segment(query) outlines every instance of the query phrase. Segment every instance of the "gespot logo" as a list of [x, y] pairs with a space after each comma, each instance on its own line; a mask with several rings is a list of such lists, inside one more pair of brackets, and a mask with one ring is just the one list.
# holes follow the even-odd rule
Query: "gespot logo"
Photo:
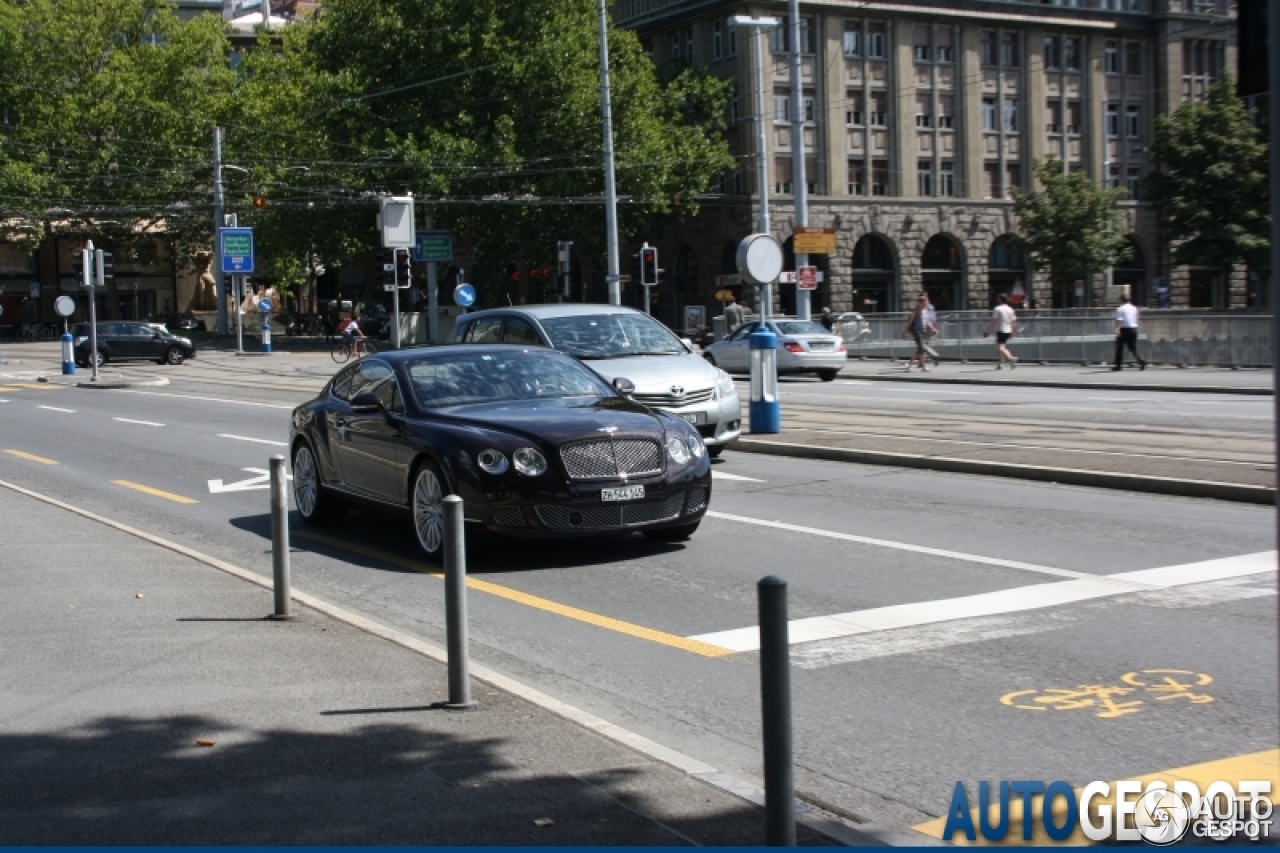
[[1017, 829], [1023, 841], [1031, 841], [1038, 827], [1050, 841], [1066, 841], [1078, 832], [1091, 841], [1144, 841], [1156, 846], [1171, 845], [1190, 834], [1196, 838], [1223, 841], [1242, 834], [1252, 840], [1270, 837], [1271, 793], [1270, 780], [1246, 780], [1234, 785], [1221, 781], [1211, 783], [1202, 795], [1196, 784], [1177, 779], [1171, 787], [1161, 780], [1144, 785], [1142, 781], [1092, 782], [1078, 792], [1066, 781], [1021, 781], [979, 782], [976, 809], [972, 807], [963, 782], [956, 783], [941, 839], [949, 842], [958, 831], [971, 842], [980, 834], [985, 841], [1002, 841]]

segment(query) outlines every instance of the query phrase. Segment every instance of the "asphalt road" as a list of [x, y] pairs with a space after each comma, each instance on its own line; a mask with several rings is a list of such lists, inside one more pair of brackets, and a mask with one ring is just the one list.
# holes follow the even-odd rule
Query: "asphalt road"
[[[802, 795], [857, 819], [910, 827], [945, 812], [955, 781], [1019, 779], [1111, 780], [1274, 748], [1277, 705], [1275, 558], [1251, 556], [1274, 549], [1274, 509], [943, 474], [729, 453], [717, 465], [711, 515], [690, 543], [658, 546], [637, 536], [562, 544], [480, 545], [470, 553], [472, 657], [579, 707], [748, 780], [761, 776], [755, 582], [770, 573], [790, 581], [797, 786]], [[165, 388], [110, 391], [42, 386], [19, 375], [0, 390], [0, 477], [265, 574], [270, 572], [268, 499], [262, 478], [270, 454], [285, 452], [288, 410], [334, 368], [314, 360], [271, 368], [286, 375], [263, 377], [252, 360], [223, 358], [164, 372], [175, 381]], [[442, 644], [442, 585], [419, 559], [406, 522], [354, 513], [342, 527], [318, 534], [295, 525], [294, 586]], [[967, 395], [798, 382], [786, 390], [821, 403], [929, 418], [930, 406], [963, 425], [989, 402], [1010, 402], [1084, 423], [1122, 423], [1135, 409], [1075, 392], [1003, 388]], [[1249, 434], [1267, 431], [1264, 404], [1220, 399], [1198, 409], [1196, 395], [1142, 398], [1144, 425], [1180, 423], [1190, 434], [1230, 424]], [[1175, 565], [1191, 568], [1122, 577]]]

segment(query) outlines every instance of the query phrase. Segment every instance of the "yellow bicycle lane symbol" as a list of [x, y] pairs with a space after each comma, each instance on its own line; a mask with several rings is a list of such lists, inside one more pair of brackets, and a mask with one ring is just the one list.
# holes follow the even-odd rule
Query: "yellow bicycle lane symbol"
[[1213, 678], [1207, 674], [1175, 669], [1149, 669], [1127, 673], [1121, 676], [1118, 684], [1086, 684], [1071, 688], [1057, 688], [1022, 690], [1004, 694], [1000, 700], [1003, 705], [1021, 710], [1046, 711], [1095, 710], [1097, 718], [1114, 719], [1138, 712], [1146, 705], [1145, 697], [1157, 702], [1184, 699], [1190, 704], [1208, 704], [1215, 701], [1214, 696], [1194, 690], [1212, 684]]

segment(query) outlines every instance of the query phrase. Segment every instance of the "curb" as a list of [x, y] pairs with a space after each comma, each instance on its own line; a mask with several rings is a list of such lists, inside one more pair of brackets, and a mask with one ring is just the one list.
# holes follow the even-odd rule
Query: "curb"
[[97, 382], [89, 381], [76, 381], [72, 383], [60, 383], [50, 382], [50, 384], [64, 384], [80, 388], [107, 390], [141, 387], [158, 387], [170, 385], [169, 378], [161, 377], [156, 379], [139, 380], [125, 379], [101, 380]]
[[859, 450], [740, 438], [729, 448], [743, 452], [873, 465], [881, 465], [1000, 477], [1184, 497], [1201, 498], [1272, 506], [1276, 501], [1276, 490], [1272, 488], [1211, 481], [1202, 481], [1041, 466], [1032, 466], [948, 457]]
[[909, 374], [895, 375], [874, 375], [846, 374], [842, 372], [837, 378], [848, 380], [904, 382], [927, 384], [945, 384], [1053, 388], [1065, 389], [1142, 392], [1158, 392], [1247, 395], [1252, 396], [1273, 396], [1274, 388], [1262, 386], [1230, 387], [1204, 385], [1192, 385], [1124, 384], [1112, 382], [1098, 382], [1039, 380], [1021, 381], [955, 377], [951, 378], [917, 377]]

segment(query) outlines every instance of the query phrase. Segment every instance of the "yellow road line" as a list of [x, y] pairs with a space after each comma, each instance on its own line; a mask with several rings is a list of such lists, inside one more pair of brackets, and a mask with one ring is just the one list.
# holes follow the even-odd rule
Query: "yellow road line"
[[[553, 601], [469, 576], [467, 580], [467, 587], [521, 604], [616, 632], [708, 657], [720, 657], [732, 654], [732, 650], [711, 644], [648, 628]], [[294, 531], [295, 535], [443, 579], [443, 572], [427, 564], [308, 531]]]
[[200, 501], [125, 480], [112, 480], [114, 484], [154, 496], [166, 499], [181, 504], [195, 504]]
[[58, 390], [62, 388], [60, 385], [48, 383], [17, 383], [15, 389], [22, 388], [41, 390]]
[[[1163, 781], [1171, 788], [1175, 781], [1189, 781], [1194, 783], [1203, 795], [1212, 782], [1224, 781], [1235, 787], [1243, 780], [1271, 780], [1273, 794], [1280, 789], [1280, 749], [1272, 749], [1129, 778], [1142, 783], [1143, 791], [1152, 781]], [[1042, 798], [1036, 795], [1032, 811], [1034, 826], [1031, 840], [1025, 842], [1022, 837], [1023, 801], [1021, 797], [1011, 797], [1009, 805], [1010, 830], [1003, 840], [991, 842], [984, 839], [978, 826], [979, 808], [971, 808], [971, 818], [976, 831], [976, 841], [969, 841], [962, 832], [954, 833], [950, 843], [966, 846], [1019, 846], [1088, 845], [1096, 843], [1084, 836], [1078, 825], [1071, 837], [1061, 842], [1052, 841], [1045, 833], [1040, 819]], [[941, 840], [947, 821], [945, 816], [911, 827], [916, 831]], [[1066, 803], [1060, 798], [1054, 801], [1054, 812], [1060, 826], [1066, 814]], [[988, 807], [988, 826], [995, 826], [999, 819], [999, 802]], [[977, 800], [976, 785], [966, 785], [971, 803]], [[992, 780], [992, 795], [995, 799], [998, 781]], [[1077, 802], [1080, 791], [1080, 787], [1076, 792]]]
[[23, 390], [21, 386], [0, 386], [0, 392], [11, 392]]
[[5, 449], [4, 452], [17, 457], [48, 465], [55, 465], [60, 464], [55, 460], [46, 458], [27, 453], [22, 451], [10, 449]]

